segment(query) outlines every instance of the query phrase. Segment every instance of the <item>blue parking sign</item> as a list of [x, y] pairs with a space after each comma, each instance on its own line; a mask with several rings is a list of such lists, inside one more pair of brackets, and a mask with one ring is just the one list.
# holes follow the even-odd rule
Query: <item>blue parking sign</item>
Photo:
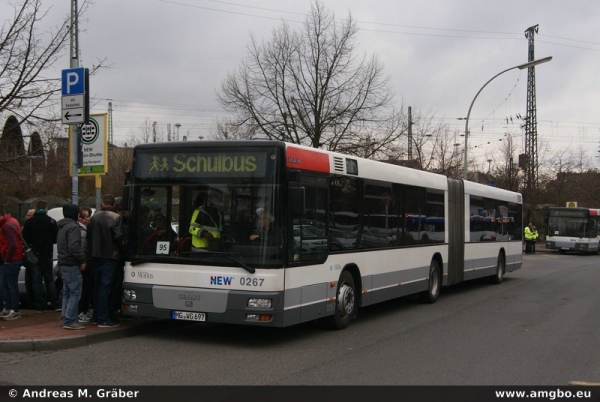
[[85, 83], [85, 68], [75, 68], [69, 69], [62, 70], [62, 96], [68, 95], [83, 94], [86, 92]]

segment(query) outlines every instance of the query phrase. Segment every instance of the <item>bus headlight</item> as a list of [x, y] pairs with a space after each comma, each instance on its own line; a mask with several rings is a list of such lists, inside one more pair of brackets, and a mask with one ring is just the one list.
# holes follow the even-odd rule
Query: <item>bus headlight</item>
[[136, 294], [135, 290], [125, 289], [123, 291], [124, 299], [129, 300], [136, 300]]
[[272, 306], [272, 299], [252, 298], [248, 300], [248, 307], [251, 308], [271, 308]]

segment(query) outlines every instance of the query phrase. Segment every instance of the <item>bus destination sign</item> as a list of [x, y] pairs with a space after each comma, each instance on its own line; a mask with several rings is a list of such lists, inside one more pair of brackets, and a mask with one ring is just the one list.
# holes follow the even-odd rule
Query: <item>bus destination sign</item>
[[244, 152], [184, 153], [180, 152], [174, 153], [167, 153], [151, 152], [151, 153], [138, 153], [137, 170], [137, 176], [141, 178], [160, 178], [167, 177], [174, 178], [197, 177], [218, 177], [261, 176], [265, 175], [266, 153], [256, 152]]

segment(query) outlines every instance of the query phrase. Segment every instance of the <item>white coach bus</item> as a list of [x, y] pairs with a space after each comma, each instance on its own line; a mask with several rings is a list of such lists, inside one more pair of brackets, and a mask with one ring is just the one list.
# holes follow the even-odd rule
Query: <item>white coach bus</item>
[[599, 241], [600, 243], [600, 235], [598, 231], [600, 224], [600, 209], [582, 208], [550, 207], [546, 219], [547, 227], [546, 248], [558, 250], [561, 254], [570, 251], [592, 253], [596, 253], [600, 252]]
[[[277, 141], [203, 141], [197, 142], [146, 144], [135, 147], [132, 172], [124, 196], [130, 211], [129, 229], [130, 239], [123, 286], [123, 313], [128, 315], [198, 321], [281, 327], [318, 319], [325, 319], [336, 329], [346, 328], [361, 307], [416, 293], [424, 302], [433, 303], [438, 299], [441, 288], [474, 278], [489, 277], [493, 283], [500, 283], [505, 273], [519, 269], [522, 263], [522, 196], [516, 193], [431, 173], [341, 154]], [[511, 224], [506, 226], [506, 236], [470, 236], [472, 211]], [[410, 217], [435, 218], [436, 236], [414, 236]], [[267, 212], [272, 225], [259, 238], [252, 240], [256, 222]], [[214, 240], [200, 241], [189, 234], [210, 231]], [[212, 210], [212, 225], [198, 220]], [[344, 231], [345, 247], [339, 247], [340, 230]]]

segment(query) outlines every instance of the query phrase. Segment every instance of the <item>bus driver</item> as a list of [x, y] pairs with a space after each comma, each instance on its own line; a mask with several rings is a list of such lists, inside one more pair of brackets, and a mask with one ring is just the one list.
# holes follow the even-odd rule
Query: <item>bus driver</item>
[[223, 216], [221, 212], [223, 207], [222, 194], [220, 190], [210, 188], [207, 194], [205, 205], [201, 205], [202, 197], [203, 193], [198, 194], [194, 203], [196, 208], [192, 216], [189, 231], [192, 236], [192, 251], [204, 251], [210, 249], [216, 248], [218, 243], [217, 239], [221, 238], [221, 233], [223, 226]]

